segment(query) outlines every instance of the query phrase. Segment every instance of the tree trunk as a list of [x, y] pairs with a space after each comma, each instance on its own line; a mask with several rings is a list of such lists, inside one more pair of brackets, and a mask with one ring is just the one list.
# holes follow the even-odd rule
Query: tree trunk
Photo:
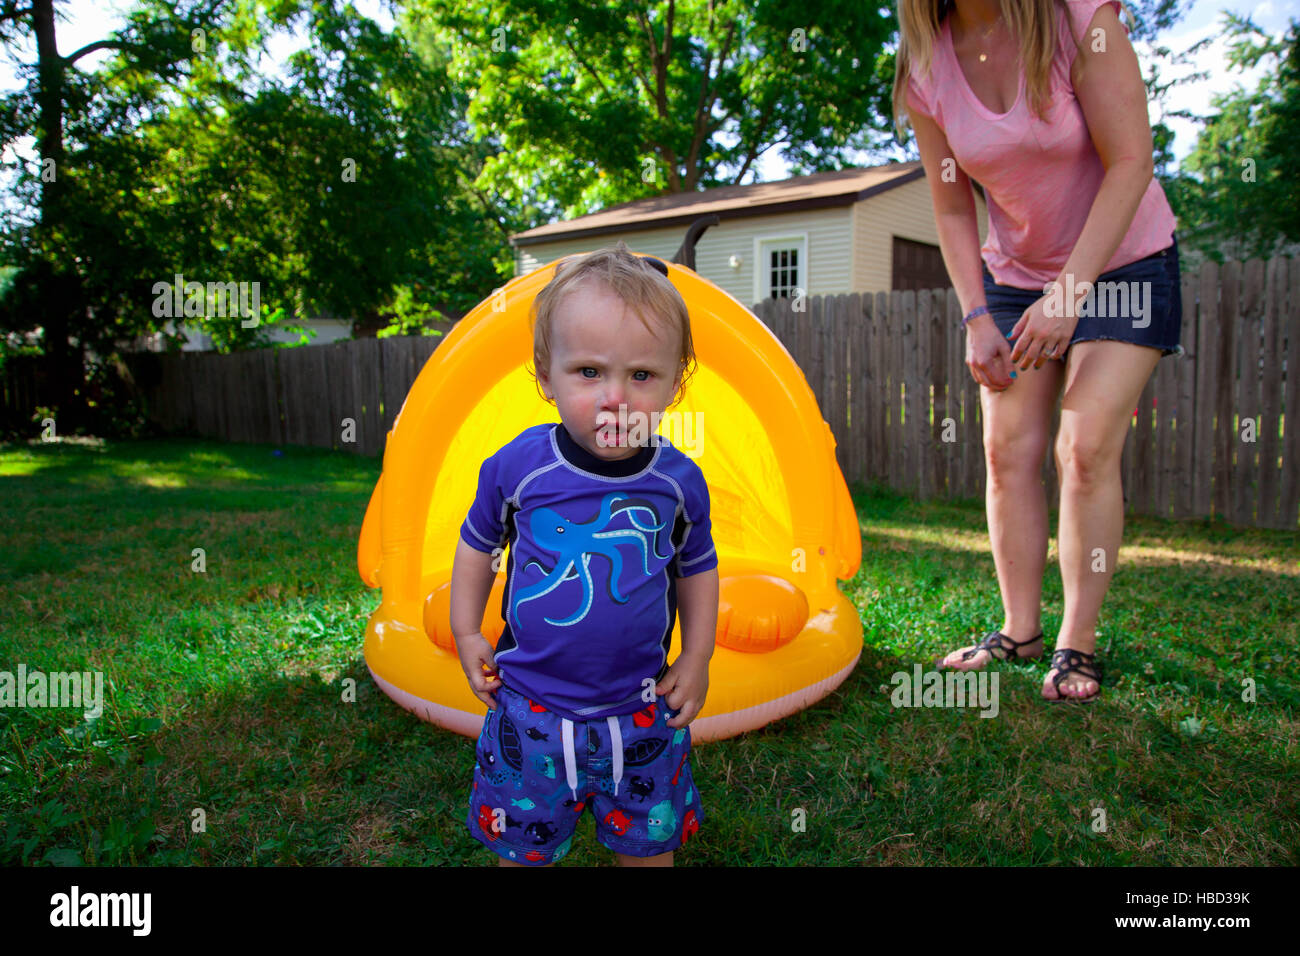
[[38, 153], [41, 166], [42, 198], [35, 253], [41, 260], [37, 275], [41, 292], [39, 318], [42, 325], [47, 373], [58, 415], [55, 427], [67, 434], [83, 419], [79, 392], [84, 392], [84, 372], [80, 344], [74, 348], [69, 339], [71, 320], [81, 296], [76, 268], [59, 268], [68, 251], [59, 247], [60, 227], [65, 221], [64, 183], [63, 96], [65, 64], [57, 49], [53, 0], [31, 0], [31, 12], [38, 53]]

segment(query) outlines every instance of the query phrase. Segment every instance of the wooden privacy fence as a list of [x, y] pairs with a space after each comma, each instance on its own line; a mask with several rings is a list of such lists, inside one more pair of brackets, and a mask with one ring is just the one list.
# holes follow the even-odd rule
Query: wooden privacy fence
[[[1300, 352], [1300, 258], [1204, 264], [1198, 274], [1182, 274], [1183, 355], [1162, 358], [1139, 399], [1125, 445], [1122, 467], [1127, 510], [1166, 517], [1221, 516], [1233, 524], [1296, 529], [1300, 463], [1300, 391], [1295, 379]], [[983, 496], [985, 472], [979, 388], [966, 365], [960, 305], [953, 289], [853, 294], [806, 299], [807, 312], [793, 313], [790, 299], [761, 302], [755, 309], [800, 364], [836, 437], [838, 460], [848, 480], [872, 481], [925, 498]], [[1056, 465], [1049, 442], [1043, 470], [1053, 508], [1059, 505]], [[1055, 436], [1060, 420], [1058, 403], [1050, 432]]]
[[[1205, 265], [1182, 279], [1184, 357], [1163, 357], [1142, 394], [1126, 441], [1122, 468], [1128, 510], [1167, 517], [1220, 516], [1234, 524], [1296, 529], [1300, 430], [1281, 426], [1300, 420], [1300, 387], [1292, 384], [1300, 355], [1300, 258]], [[790, 299], [765, 301], [754, 308], [799, 363], [836, 437], [838, 461], [848, 481], [874, 482], [924, 498], [983, 497], [985, 470], [979, 390], [964, 362], [965, 341], [959, 304], [952, 289], [808, 297], [806, 312], [793, 313]], [[160, 426], [226, 440], [311, 445], [377, 456], [418, 371], [442, 337], [397, 337], [222, 355], [211, 353], [135, 354], [128, 362]], [[1042, 470], [1054, 508], [1058, 502], [1056, 467], [1050, 444]], [[1052, 435], [1059, 424], [1059, 407], [1053, 413]]]
[[222, 354], [209, 352], [135, 353], [126, 362], [148, 403], [150, 418], [169, 431], [184, 431], [228, 441], [304, 445], [338, 449], [369, 456], [381, 455], [386, 437], [417, 374], [443, 337], [410, 336], [379, 339], [367, 338], [328, 344]]

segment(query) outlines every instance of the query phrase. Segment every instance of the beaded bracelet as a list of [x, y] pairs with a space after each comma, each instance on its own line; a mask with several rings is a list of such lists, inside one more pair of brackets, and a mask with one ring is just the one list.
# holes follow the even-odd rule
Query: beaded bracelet
[[989, 314], [989, 309], [985, 304], [974, 309], [965, 316], [961, 322], [964, 328], [970, 320], [984, 314]]

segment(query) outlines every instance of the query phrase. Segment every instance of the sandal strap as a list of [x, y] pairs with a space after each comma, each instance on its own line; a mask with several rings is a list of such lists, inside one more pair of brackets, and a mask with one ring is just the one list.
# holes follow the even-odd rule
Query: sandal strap
[[1102, 681], [1102, 667], [1095, 659], [1095, 654], [1089, 654], [1070, 648], [1059, 648], [1054, 651], [1049, 669], [1056, 670], [1057, 674], [1052, 679], [1053, 684], [1060, 695], [1060, 682], [1069, 675], [1076, 674], [1095, 681], [1100, 685]]
[[993, 659], [1004, 662], [1014, 659], [1021, 659], [1017, 649], [1034, 643], [1043, 637], [1041, 630], [1038, 635], [1024, 641], [1016, 641], [999, 631], [995, 630], [988, 633], [980, 643], [962, 654], [961, 660], [965, 661], [969, 660], [981, 650], [987, 651]]

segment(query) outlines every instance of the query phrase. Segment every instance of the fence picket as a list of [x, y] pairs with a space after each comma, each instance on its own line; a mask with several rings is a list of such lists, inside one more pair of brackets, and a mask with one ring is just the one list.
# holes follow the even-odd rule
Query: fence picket
[[[1258, 488], [1258, 527], [1279, 527], [1278, 490], [1279, 422], [1282, 398], [1279, 388], [1263, 387], [1260, 392], [1259, 416], [1260, 420]], [[1285, 296], [1285, 260], [1275, 257], [1267, 262], [1262, 313], [1261, 346], [1262, 353], [1258, 378], [1260, 383], [1281, 383], [1283, 379], [1280, 320]]]
[[1286, 341], [1286, 366], [1289, 374], [1285, 386], [1284, 435], [1282, 445], [1282, 476], [1280, 499], [1279, 527], [1294, 530], [1297, 522], [1297, 511], [1300, 506], [1300, 383], [1297, 379], [1297, 372], [1300, 368], [1300, 256], [1288, 261], [1288, 290], [1284, 326]]
[[[1254, 257], [1245, 263], [1240, 317], [1238, 327], [1240, 333], [1237, 354], [1236, 409], [1240, 418], [1234, 441], [1237, 454], [1233, 477], [1233, 521], [1240, 524], [1251, 524], [1255, 521], [1259, 496], [1257, 455], [1259, 451], [1259, 372], [1261, 356], [1263, 261]], [[1253, 427], [1245, 424], [1252, 419]]]

